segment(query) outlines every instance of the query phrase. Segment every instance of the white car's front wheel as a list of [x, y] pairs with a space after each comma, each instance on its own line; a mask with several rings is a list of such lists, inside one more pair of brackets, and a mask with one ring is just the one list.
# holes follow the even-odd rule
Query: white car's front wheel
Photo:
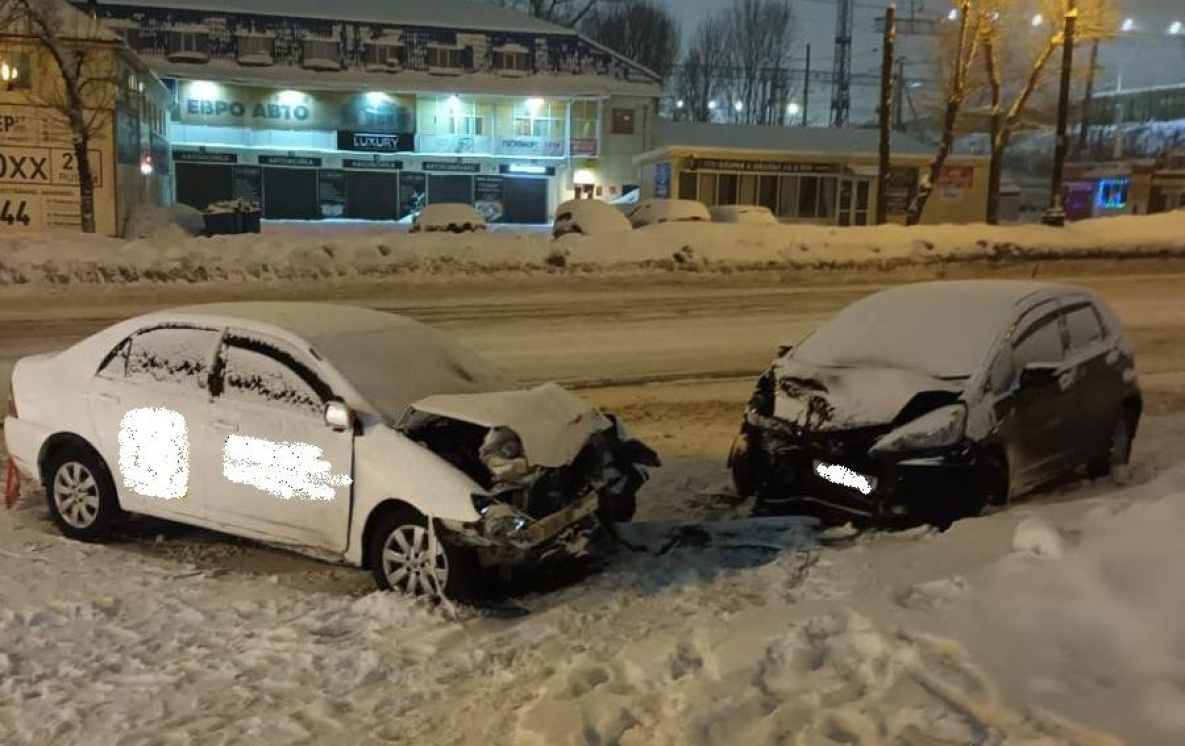
[[408, 510], [400, 510], [383, 517], [372, 535], [370, 549], [370, 565], [376, 581], [380, 588], [406, 593], [410, 595], [434, 598], [441, 596], [463, 601], [475, 599], [480, 570], [472, 552], [462, 547], [453, 546], [436, 536], [434, 543], [429, 533], [427, 518]]
[[45, 465], [47, 501], [52, 518], [64, 535], [75, 540], [91, 542], [100, 541], [108, 537], [124, 515], [119, 505], [113, 480], [103, 460], [90, 449], [76, 444], [62, 448], [48, 459]]

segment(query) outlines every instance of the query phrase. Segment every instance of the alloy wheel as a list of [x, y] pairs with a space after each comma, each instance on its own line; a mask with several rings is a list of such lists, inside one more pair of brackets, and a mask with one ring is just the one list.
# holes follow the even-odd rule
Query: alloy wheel
[[401, 590], [412, 595], [437, 595], [443, 592], [448, 580], [448, 559], [443, 546], [437, 540], [435, 558], [429, 556], [429, 537], [427, 528], [414, 524], [403, 524], [392, 531], [384, 544], [381, 559], [383, 572], [391, 588]]
[[52, 488], [54, 503], [59, 514], [64, 522], [73, 528], [82, 530], [90, 527], [98, 517], [100, 504], [98, 483], [91, 471], [83, 464], [76, 461], [67, 461], [57, 469]]

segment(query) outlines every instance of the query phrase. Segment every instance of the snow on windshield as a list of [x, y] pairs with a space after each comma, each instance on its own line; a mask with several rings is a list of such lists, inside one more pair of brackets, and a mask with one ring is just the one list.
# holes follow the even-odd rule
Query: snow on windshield
[[418, 325], [400, 325], [391, 327], [328, 335], [312, 340], [315, 351], [329, 360], [379, 413], [390, 419], [400, 419], [410, 404], [432, 395], [478, 393], [507, 390], [514, 387], [502, 374], [476, 355], [453, 342], [429, 327]]
[[1004, 331], [1012, 313], [1014, 296], [984, 284], [950, 282], [941, 287], [933, 285], [896, 288], [867, 297], [846, 308], [802, 342], [793, 355], [797, 361], [828, 367], [858, 367], [869, 366], [918, 370], [940, 378], [970, 377], [982, 362], [996, 338]]

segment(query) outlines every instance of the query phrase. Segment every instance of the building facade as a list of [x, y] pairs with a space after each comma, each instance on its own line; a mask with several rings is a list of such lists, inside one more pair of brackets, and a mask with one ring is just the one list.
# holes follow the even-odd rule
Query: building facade
[[313, 0], [263, 0], [249, 4], [210, 0], [169, 4], [128, 0], [98, 4], [98, 14], [168, 85], [173, 97], [169, 120], [176, 200], [200, 208], [224, 199], [260, 201], [266, 219], [400, 219], [427, 202], [461, 202], [474, 205], [493, 222], [534, 223], [547, 221], [556, 204], [578, 193], [612, 197], [636, 187], [634, 155], [647, 149], [660, 84], [656, 75], [564, 28], [491, 5], [460, 0], [351, 0], [336, 5]]
[[[127, 48], [120, 39], [63, 2], [56, 19], [58, 40], [67, 51], [80, 59], [84, 99], [83, 116], [89, 136], [87, 151], [94, 189], [95, 232], [109, 236], [120, 236], [137, 206], [166, 204], [171, 194], [166, 122], [170, 96], [164, 85]], [[62, 110], [66, 103], [61, 76], [49, 52], [27, 27], [17, 24], [0, 31], [0, 163], [0, 236], [10, 231], [67, 229], [78, 230], [82, 222], [78, 161], [73, 132]]]
[[[658, 147], [636, 158], [641, 170], [641, 196], [698, 200], [707, 205], [763, 205], [782, 221], [855, 227], [873, 223], [878, 183], [878, 131], [862, 129], [790, 128], [662, 122], [656, 134]], [[950, 156], [921, 217], [923, 224], [984, 222], [987, 210], [988, 158], [976, 156]], [[907, 210], [933, 157], [933, 149], [902, 134], [894, 133], [887, 205], [889, 222], [904, 223]]]

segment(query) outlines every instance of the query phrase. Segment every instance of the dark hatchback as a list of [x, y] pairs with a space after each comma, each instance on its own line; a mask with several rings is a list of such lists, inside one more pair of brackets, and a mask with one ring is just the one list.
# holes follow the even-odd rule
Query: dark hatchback
[[943, 526], [1085, 467], [1091, 476], [1102, 476], [1129, 460], [1142, 409], [1132, 349], [1114, 312], [1088, 290], [1044, 283], [1003, 281], [951, 281], [902, 286], [871, 295], [844, 309], [795, 348], [785, 350], [758, 382], [728, 462], [739, 494], [757, 496], [760, 510], [796, 510], [887, 526], [905, 526], [928, 522]]

